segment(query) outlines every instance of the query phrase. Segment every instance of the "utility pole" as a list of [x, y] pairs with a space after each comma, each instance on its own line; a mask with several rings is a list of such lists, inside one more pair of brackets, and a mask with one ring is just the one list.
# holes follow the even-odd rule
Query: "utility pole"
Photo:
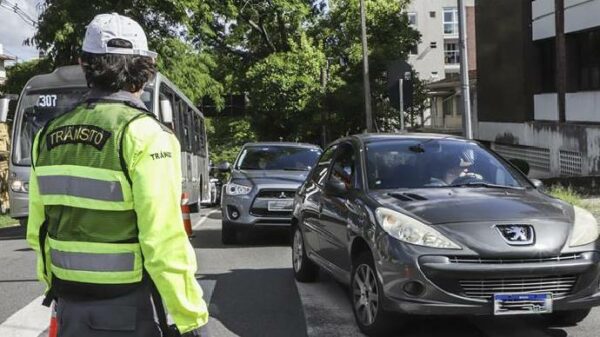
[[567, 80], [566, 57], [565, 21], [565, 11], [564, 0], [555, 0], [556, 45], [556, 82], [557, 96], [558, 118], [560, 123], [566, 122], [566, 92]]
[[467, 24], [466, 9], [464, 0], [458, 0], [459, 28], [459, 33], [460, 37], [459, 40], [461, 60], [460, 66], [461, 78], [463, 114], [463, 121], [464, 137], [468, 139], [473, 139], [471, 113], [470, 93], [469, 74], [468, 59], [467, 46]]
[[403, 131], [405, 130], [404, 111], [404, 78], [400, 78], [398, 82], [399, 86], [399, 100], [400, 120], [400, 130]]
[[[321, 106], [321, 141], [323, 149], [327, 146], [327, 139], [326, 118], [326, 113], [325, 109], [327, 108], [324, 103]], [[327, 88], [329, 73], [329, 61], [327, 58], [325, 67], [321, 71], [321, 82], [322, 88], [324, 95], [324, 100], [326, 99], [327, 93]]]
[[371, 95], [369, 75], [368, 47], [367, 41], [366, 22], [366, 11], [365, 4], [364, 0], [360, 0], [361, 31], [362, 38], [363, 60], [363, 78], [364, 92], [365, 106], [366, 124], [366, 128], [367, 132], [373, 132], [372, 108], [371, 103]]

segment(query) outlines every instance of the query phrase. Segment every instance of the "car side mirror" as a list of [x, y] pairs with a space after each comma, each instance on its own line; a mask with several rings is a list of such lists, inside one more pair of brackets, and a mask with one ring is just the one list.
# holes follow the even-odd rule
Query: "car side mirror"
[[223, 173], [227, 173], [231, 172], [231, 166], [229, 162], [221, 162], [217, 167], [218, 171], [222, 172]]
[[536, 189], [543, 189], [544, 185], [542, 181], [538, 179], [530, 179], [530, 180]]
[[172, 106], [170, 100], [169, 100], [165, 98], [163, 100], [161, 97], [160, 104], [160, 110], [161, 112], [162, 122], [166, 124], [172, 124], [173, 122], [173, 111]]
[[519, 159], [514, 158], [509, 160], [510, 163], [517, 168], [524, 174], [527, 176], [529, 174], [530, 170], [530, 166], [527, 161], [520, 159]]
[[337, 179], [330, 179], [326, 182], [325, 187], [325, 192], [328, 194], [335, 196], [344, 196], [348, 190], [348, 189], [345, 184], [341, 181]]

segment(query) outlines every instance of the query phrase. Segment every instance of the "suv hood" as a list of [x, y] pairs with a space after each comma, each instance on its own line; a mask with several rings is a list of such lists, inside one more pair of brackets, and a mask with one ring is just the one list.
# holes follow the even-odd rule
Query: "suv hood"
[[244, 180], [249, 181], [256, 185], [257, 184], [294, 184], [299, 185], [303, 183], [308, 175], [309, 171], [293, 171], [271, 170], [234, 170], [231, 177], [232, 181], [242, 181]]
[[521, 190], [482, 188], [438, 188], [430, 189], [398, 190], [377, 191], [370, 194], [382, 206], [410, 213], [430, 224], [499, 221], [514, 221], [540, 219], [549, 219], [570, 222], [572, 213], [568, 205], [533, 189]]

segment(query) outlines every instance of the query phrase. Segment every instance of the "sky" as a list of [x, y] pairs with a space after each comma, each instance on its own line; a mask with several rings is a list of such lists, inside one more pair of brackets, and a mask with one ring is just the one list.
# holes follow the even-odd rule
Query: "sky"
[[[35, 28], [25, 22], [16, 14], [12, 11], [0, 6], [0, 43], [4, 48], [4, 53], [18, 57], [19, 62], [29, 60], [38, 56], [38, 51], [33, 47], [23, 45], [24, 40], [33, 36], [35, 32]], [[12, 0], [4, 1], [0, 0], [0, 2], [7, 3], [12, 6], [16, 3], [21, 9], [32, 17], [37, 19], [39, 13], [35, 6], [43, 1], [39, 0]]]

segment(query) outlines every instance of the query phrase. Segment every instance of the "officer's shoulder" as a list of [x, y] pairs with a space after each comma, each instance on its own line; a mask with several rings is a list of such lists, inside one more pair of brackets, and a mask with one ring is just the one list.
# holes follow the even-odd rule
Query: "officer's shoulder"
[[127, 132], [137, 138], [142, 138], [172, 135], [174, 135], [171, 129], [170, 129], [155, 118], [149, 114], [145, 114], [135, 119], [129, 124]]

